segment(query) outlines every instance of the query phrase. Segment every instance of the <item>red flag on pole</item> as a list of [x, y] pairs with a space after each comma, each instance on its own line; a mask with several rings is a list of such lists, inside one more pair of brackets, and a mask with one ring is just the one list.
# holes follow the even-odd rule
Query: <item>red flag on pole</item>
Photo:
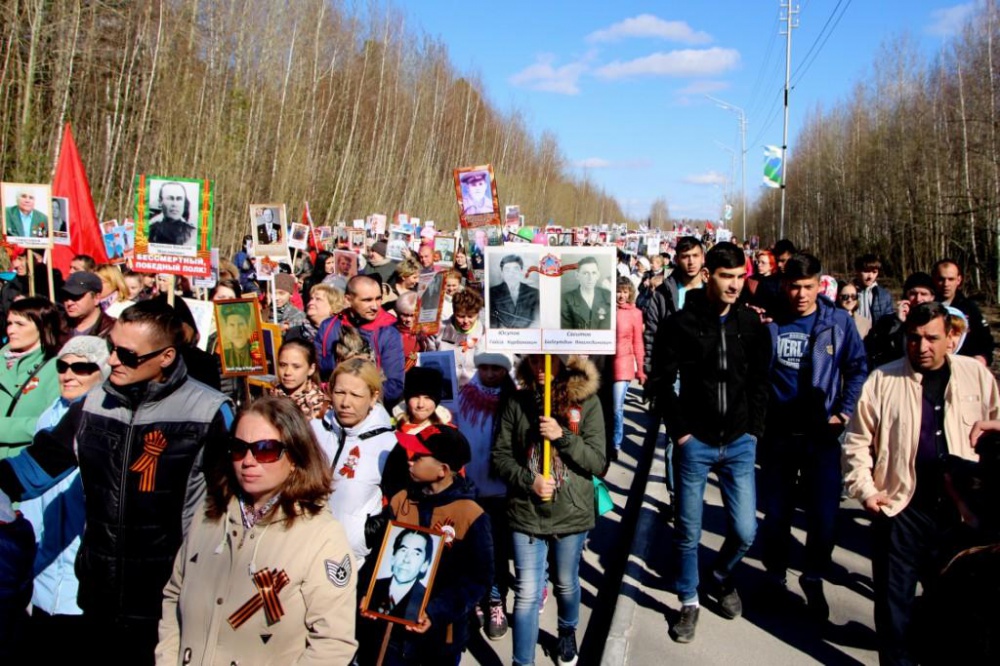
[[74, 255], [85, 254], [93, 257], [98, 264], [109, 263], [103, 239], [85, 170], [72, 134], [70, 123], [66, 123], [58, 161], [52, 185], [52, 196], [68, 197], [71, 240], [71, 246], [54, 246], [52, 253], [53, 267], [59, 269], [66, 277], [69, 273], [69, 265]]

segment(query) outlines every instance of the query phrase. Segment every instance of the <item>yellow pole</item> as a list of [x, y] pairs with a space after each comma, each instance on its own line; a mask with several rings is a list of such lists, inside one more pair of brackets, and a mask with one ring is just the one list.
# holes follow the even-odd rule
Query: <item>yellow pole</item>
[[[544, 397], [544, 416], [548, 419], [551, 415], [551, 355], [546, 353], [545, 358]], [[547, 479], [551, 477], [551, 442], [546, 438], [543, 443], [543, 477]]]

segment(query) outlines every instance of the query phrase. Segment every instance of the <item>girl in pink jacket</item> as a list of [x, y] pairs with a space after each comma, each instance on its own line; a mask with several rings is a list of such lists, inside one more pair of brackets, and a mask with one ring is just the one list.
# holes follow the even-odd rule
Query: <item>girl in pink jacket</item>
[[617, 312], [616, 351], [613, 370], [614, 428], [614, 454], [615, 458], [623, 440], [623, 412], [625, 399], [628, 387], [633, 379], [638, 379], [640, 383], [645, 383], [646, 378], [644, 372], [643, 320], [642, 313], [635, 305], [636, 290], [632, 281], [626, 277], [618, 277], [616, 295]]

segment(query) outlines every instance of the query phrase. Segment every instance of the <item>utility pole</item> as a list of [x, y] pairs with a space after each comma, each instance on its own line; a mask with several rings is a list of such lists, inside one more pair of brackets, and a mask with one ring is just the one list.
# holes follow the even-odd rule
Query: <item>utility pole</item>
[[787, 3], [783, 3], [779, 6], [786, 11], [784, 19], [785, 23], [784, 33], [786, 37], [786, 65], [784, 95], [784, 113], [781, 172], [781, 206], [779, 238], [785, 238], [785, 217], [786, 201], [787, 163], [788, 132], [789, 116], [790, 70], [792, 28], [799, 26], [793, 23], [793, 16], [800, 12], [797, 8], [793, 9], [791, 0], [787, 0]]
[[747, 123], [744, 109], [728, 103], [712, 96], [706, 94], [705, 97], [716, 103], [720, 107], [737, 113], [739, 121], [741, 136], [742, 168], [742, 234], [744, 241], [747, 237], [746, 218], [746, 135]]

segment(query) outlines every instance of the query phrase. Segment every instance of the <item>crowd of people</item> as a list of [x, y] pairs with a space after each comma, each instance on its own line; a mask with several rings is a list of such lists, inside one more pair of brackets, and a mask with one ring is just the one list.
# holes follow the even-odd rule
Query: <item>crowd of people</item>
[[[49, 663], [90, 656], [109, 664], [323, 663], [458, 664], [474, 630], [511, 644], [514, 664], [533, 664], [550, 583], [558, 617], [557, 663], [577, 663], [581, 558], [597, 519], [595, 486], [625, 445], [625, 397], [639, 386], [648, 410], [646, 446], [666, 427], [668, 475], [679, 615], [668, 631], [679, 644], [694, 640], [703, 594], [729, 620], [742, 615], [738, 564], [759, 536], [773, 604], [793, 601], [787, 571], [796, 568], [808, 611], [820, 623], [830, 616], [823, 580], [829, 578], [840, 502], [848, 494], [872, 514], [875, 620], [882, 663], [907, 664], [921, 659], [915, 596], [937, 593], [944, 565], [965, 547], [996, 542], [994, 510], [973, 491], [978, 459], [1000, 427], [1000, 394], [991, 370], [994, 342], [981, 311], [962, 291], [962, 267], [949, 258], [907, 277], [899, 300], [879, 283], [880, 259], [865, 254], [844, 281], [825, 273], [819, 258], [783, 240], [766, 249], [681, 235], [666, 251], [647, 257], [620, 252], [616, 275], [593, 277], [617, 311], [615, 356], [557, 355], [515, 355], [486, 350], [486, 329], [503, 318], [484, 311], [484, 289], [460, 247], [453, 269], [438, 269], [429, 243], [401, 262], [388, 259], [386, 240], [372, 243], [352, 274], [337, 267], [338, 254], [320, 251], [273, 277], [273, 289], [261, 289], [246, 247], [221, 269], [211, 300], [256, 299], [284, 333], [269, 386], [257, 391], [224, 368], [244, 366], [241, 350], [200, 329], [182, 297], [193, 295], [184, 280], [133, 273], [77, 256], [66, 279], [54, 273], [56, 304], [46, 299], [45, 270], [29, 286], [28, 255], [14, 251], [0, 298], [6, 331], [0, 382], [0, 561], [0, 657]], [[699, 564], [705, 491], [710, 473], [718, 478], [727, 517], [725, 541], [706, 568]], [[420, 276], [444, 270], [441, 326], [432, 335], [415, 326]], [[457, 395], [440, 371], [418, 361], [428, 350], [453, 352]], [[797, 505], [805, 512], [807, 537], [802, 562], [793, 561], [791, 525]], [[525, 270], [514, 249], [500, 267]], [[245, 321], [218, 321], [225, 339]]]

